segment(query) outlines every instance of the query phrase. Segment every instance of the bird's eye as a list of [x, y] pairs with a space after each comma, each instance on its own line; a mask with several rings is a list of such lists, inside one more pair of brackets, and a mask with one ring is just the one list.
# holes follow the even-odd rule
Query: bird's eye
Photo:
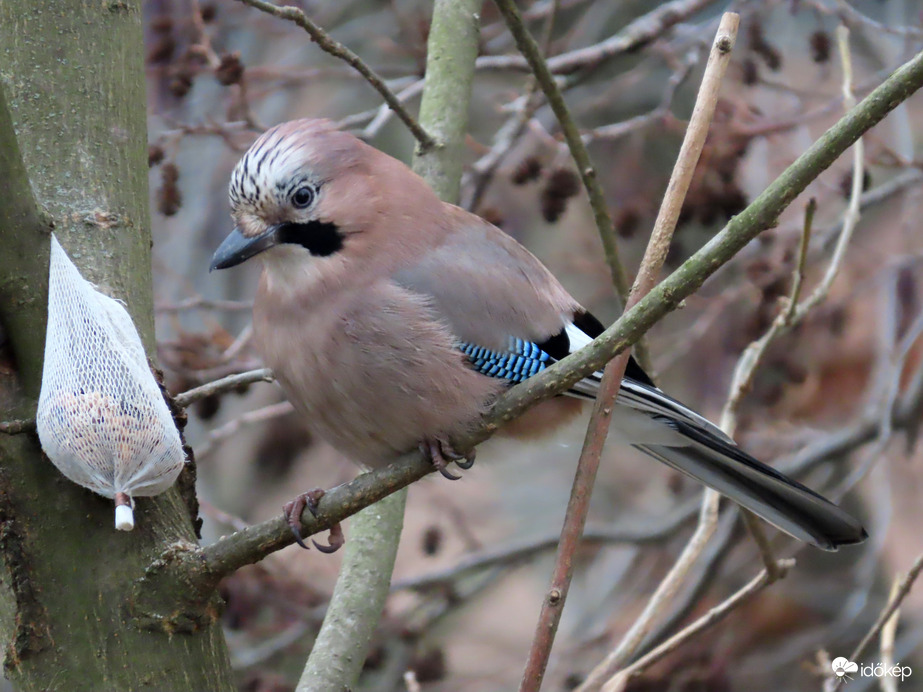
[[309, 186], [304, 186], [297, 189], [292, 195], [291, 199], [294, 206], [301, 209], [306, 208], [313, 203], [315, 196], [315, 192], [313, 188]]

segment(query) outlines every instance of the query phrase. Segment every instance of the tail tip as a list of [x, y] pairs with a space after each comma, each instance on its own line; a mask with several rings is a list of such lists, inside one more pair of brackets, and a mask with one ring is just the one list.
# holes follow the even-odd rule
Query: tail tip
[[861, 544], [870, 537], [864, 526], [858, 525], [855, 532], [851, 534], [841, 535], [834, 537], [827, 536], [819, 537], [815, 545], [823, 550], [833, 552], [837, 551], [840, 547]]

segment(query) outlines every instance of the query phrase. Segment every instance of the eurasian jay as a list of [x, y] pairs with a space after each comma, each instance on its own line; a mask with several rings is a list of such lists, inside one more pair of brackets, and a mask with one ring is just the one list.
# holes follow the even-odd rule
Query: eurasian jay
[[[530, 252], [499, 229], [475, 215], [443, 201], [404, 164], [321, 120], [296, 120], [269, 129], [249, 149], [233, 171], [228, 192], [236, 227], [214, 254], [211, 269], [230, 268], [258, 255], [264, 265], [253, 310], [255, 343], [264, 360], [311, 430], [355, 461], [374, 468], [420, 446], [442, 472], [449, 460], [462, 461], [449, 442], [476, 421], [499, 393], [589, 343], [604, 329]], [[863, 541], [867, 534], [857, 521], [823, 497], [749, 456], [715, 425], [658, 389], [633, 359], [621, 385], [614, 425], [629, 444], [716, 490], [792, 536], [827, 550]], [[567, 394], [578, 399], [594, 399], [600, 380], [599, 372], [576, 384]]]

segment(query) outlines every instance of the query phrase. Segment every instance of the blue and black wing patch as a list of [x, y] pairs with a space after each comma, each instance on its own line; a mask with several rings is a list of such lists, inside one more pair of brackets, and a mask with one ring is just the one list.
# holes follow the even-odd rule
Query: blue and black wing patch
[[[537, 374], [558, 360], [539, 345], [530, 341], [511, 337], [507, 350], [492, 350], [473, 344], [463, 342], [458, 344], [458, 348], [466, 357], [471, 367], [481, 374], [505, 380], [509, 386], [516, 385]], [[569, 395], [582, 399], [593, 400], [598, 386], [598, 374], [594, 374], [568, 391]]]
[[507, 380], [512, 385], [517, 384], [533, 376], [556, 361], [536, 344], [529, 341], [510, 337], [508, 350], [493, 350], [469, 343], [460, 343], [459, 348], [467, 358], [471, 367], [482, 374]]
[[[511, 386], [523, 382], [569, 354], [602, 333], [604, 326], [588, 312], [577, 312], [573, 318], [573, 322], [541, 343], [510, 337], [508, 349], [489, 349], [472, 343], [460, 342], [457, 347], [467, 358], [471, 367], [482, 374], [506, 380]], [[650, 390], [661, 394], [647, 375], [631, 356], [626, 371], [626, 381], [646, 393]], [[595, 399], [602, 373], [593, 373], [570, 389], [566, 394], [585, 399]]]

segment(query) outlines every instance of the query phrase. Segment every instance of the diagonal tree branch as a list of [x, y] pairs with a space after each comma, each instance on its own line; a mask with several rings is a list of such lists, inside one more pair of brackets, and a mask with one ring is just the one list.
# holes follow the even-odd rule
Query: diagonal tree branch
[[314, 42], [324, 51], [344, 61], [361, 74], [372, 87], [376, 89], [389, 106], [404, 123], [418, 141], [424, 151], [439, 145], [408, 112], [398, 97], [389, 89], [380, 76], [357, 55], [347, 47], [333, 39], [321, 28], [309, 19], [303, 11], [295, 7], [289, 6], [280, 7], [264, 0], [238, 0], [241, 2], [273, 16], [293, 22], [306, 31]]
[[578, 129], [568, 110], [561, 91], [543, 56], [542, 50], [524, 26], [519, 10], [513, 0], [495, 0], [495, 4], [503, 15], [520, 51], [527, 61], [539, 85], [544, 93], [559, 123], [589, 198], [598, 232], [602, 242], [606, 258], [620, 302], [623, 306], [628, 296], [628, 279], [620, 258], [612, 220], [597, 173]]
[[[690, 121], [630, 297], [628, 307], [632, 307], [652, 289], [666, 257], [684, 200], [705, 142], [718, 99], [721, 81], [729, 63], [739, 24], [739, 14], [725, 13], [717, 30]], [[674, 579], [665, 579], [658, 587], [645, 609], [626, 634], [620, 644], [590, 675], [582, 687], [591, 687], [593, 678], [604, 678], [634, 652], [652, 626], [655, 618], [678, 587], [681, 580], [710, 538], [717, 523], [717, 494], [712, 491], [705, 494], [698, 527], [671, 573]], [[607, 365], [600, 390], [605, 389], [611, 368], [617, 371], [617, 379], [610, 380], [609, 399], [599, 398], [594, 409], [594, 416], [602, 405], [612, 408], [628, 361], [624, 353]], [[538, 691], [544, 669], [532, 672], [537, 678], [537, 684], [527, 685], [528, 678], [524, 676], [522, 689]], [[607, 425], [594, 432], [604, 441], [608, 430]], [[550, 642], [544, 656], [546, 660], [550, 654]]]
[[[715, 0], [675, 0], [660, 5], [648, 13], [636, 19], [619, 32], [602, 42], [553, 57], [548, 62], [548, 66], [552, 73], [563, 75], [570, 74], [578, 70], [592, 68], [609, 59], [635, 51], [659, 38], [671, 28], [697, 12], [714, 3]], [[528, 59], [518, 56], [485, 56], [478, 58], [476, 65], [478, 70], [509, 70], [528, 71], [533, 69]]]
[[260, 382], [274, 382], [273, 372], [268, 368], [261, 368], [227, 376], [204, 384], [176, 395], [174, 399], [175, 403], [182, 407], [186, 407], [205, 398], [226, 392], [251, 383]]
[[[737, 608], [747, 602], [778, 579], [765, 569], [747, 584], [726, 600], [711, 609], [705, 614], [610, 679], [602, 688], [603, 692], [623, 692], [631, 678], [637, 675], [681, 646], [684, 642], [721, 621]], [[792, 558], [778, 561], [776, 568], [783, 576], [796, 564]]]

